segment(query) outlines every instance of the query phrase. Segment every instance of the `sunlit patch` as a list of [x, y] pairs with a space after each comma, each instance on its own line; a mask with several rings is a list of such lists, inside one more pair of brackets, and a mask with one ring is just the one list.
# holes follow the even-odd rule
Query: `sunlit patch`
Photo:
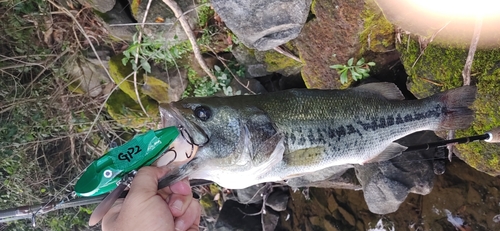
[[496, 0], [473, 0], [475, 1], [467, 0], [407, 0], [416, 6], [421, 8], [428, 12], [433, 13], [444, 15], [454, 16], [461, 17], [474, 17], [478, 16], [482, 17], [486, 17], [500, 14], [500, 1]]
[[500, 1], [496, 0], [389, 0], [375, 0], [387, 19], [392, 23], [396, 25], [404, 31], [420, 36], [430, 42], [461, 47], [469, 45], [473, 36], [475, 30], [480, 32], [478, 48], [497, 48], [500, 44], [500, 30], [497, 29], [500, 24]]

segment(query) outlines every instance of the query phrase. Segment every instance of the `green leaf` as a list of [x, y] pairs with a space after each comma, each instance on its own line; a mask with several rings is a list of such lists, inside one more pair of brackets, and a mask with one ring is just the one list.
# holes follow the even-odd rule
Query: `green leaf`
[[142, 59], [141, 60], [141, 66], [145, 71], [147, 73], [151, 73], [151, 67], [149, 63], [146, 60]]
[[355, 58], [350, 58], [347, 63], [349, 65], [347, 66], [352, 66], [354, 59]]
[[354, 79], [352, 80], [357, 80], [356, 75], [357, 73], [353, 70], [355, 69], [350, 69], [351, 77]]
[[354, 72], [351, 72], [352, 75], [354, 80], [356, 81], [362, 79], [362, 74], [360, 74], [356, 72], [352, 71]]
[[129, 59], [125, 57], [123, 59], [122, 57], [122, 62], [123, 66], [126, 66], [128, 62]]
[[368, 62], [367, 65], [371, 66], [375, 66], [376, 64], [373, 62]]
[[334, 69], [340, 69], [345, 67], [345, 65], [335, 64], [337, 65], [333, 65], [329, 67], [331, 68]]
[[344, 84], [348, 82], [347, 76], [347, 72], [343, 72], [340, 77], [341, 83]]
[[362, 58], [358, 60], [356, 64], [358, 66], [360, 66], [365, 63], [365, 62], [364, 58]]

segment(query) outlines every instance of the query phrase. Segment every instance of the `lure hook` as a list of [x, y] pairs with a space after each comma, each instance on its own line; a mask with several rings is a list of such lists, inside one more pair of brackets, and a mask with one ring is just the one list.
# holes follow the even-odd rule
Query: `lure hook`
[[[179, 125], [178, 128], [182, 137], [185, 139], [187, 143], [191, 145], [191, 151], [189, 155], [186, 152], [185, 154], [187, 158], [191, 158], [191, 157], [193, 154], [194, 150], [194, 146], [202, 147], [206, 145], [210, 140], [208, 136], [205, 134], [204, 133], [206, 140], [207, 141], [201, 144], [195, 144], [195, 143], [192, 137], [182, 125]], [[186, 135], [183, 134], [185, 133]], [[187, 139], [186, 137], [187, 135]]]

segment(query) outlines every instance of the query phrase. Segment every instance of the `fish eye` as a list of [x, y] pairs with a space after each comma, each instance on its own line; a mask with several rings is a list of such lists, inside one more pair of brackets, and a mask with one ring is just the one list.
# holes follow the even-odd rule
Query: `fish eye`
[[194, 109], [194, 116], [202, 121], [206, 121], [211, 118], [212, 113], [210, 109], [208, 107], [204, 106], [199, 106]]

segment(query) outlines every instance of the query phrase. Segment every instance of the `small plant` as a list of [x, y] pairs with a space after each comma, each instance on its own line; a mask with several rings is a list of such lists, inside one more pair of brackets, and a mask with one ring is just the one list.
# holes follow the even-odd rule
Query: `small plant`
[[[124, 56], [122, 60], [124, 67], [129, 61], [132, 65], [133, 70], [138, 71], [140, 67], [147, 73], [151, 73], [151, 67], [149, 63], [150, 60], [158, 64], [162, 64], [166, 68], [171, 66], [175, 66], [176, 60], [180, 59], [184, 55], [192, 51], [192, 47], [190, 45], [188, 41], [181, 42], [175, 45], [171, 46], [167, 46], [164, 38], [156, 38], [145, 36], [144, 35], [142, 41], [138, 41], [136, 33], [133, 37], [133, 41], [131, 45], [123, 52]], [[139, 62], [138, 67], [135, 61], [135, 55], [138, 54]]]
[[188, 74], [189, 84], [187, 89], [183, 94], [183, 98], [191, 96], [198, 97], [210, 96], [220, 91], [221, 91], [227, 96], [240, 95], [242, 94], [240, 90], [234, 91], [230, 85], [232, 78], [231, 72], [238, 76], [243, 76], [245, 71], [242, 66], [237, 66], [231, 63], [227, 66], [232, 70], [226, 69], [222, 69], [216, 65], [214, 67], [214, 73], [217, 78], [217, 82], [213, 82], [207, 78], [201, 78], [196, 76], [196, 72], [191, 69], [188, 70]]
[[340, 75], [340, 80], [342, 84], [346, 84], [348, 81], [349, 72], [353, 80], [358, 81], [356, 80], [360, 80], [369, 76], [370, 68], [370, 66], [375, 66], [375, 62], [371, 62], [365, 63], [365, 62], [364, 58], [359, 59], [356, 63], [357, 64], [353, 66], [354, 60], [354, 58], [350, 58], [347, 63], [347, 65], [339, 64], [333, 65], [329, 67], [336, 70]]

